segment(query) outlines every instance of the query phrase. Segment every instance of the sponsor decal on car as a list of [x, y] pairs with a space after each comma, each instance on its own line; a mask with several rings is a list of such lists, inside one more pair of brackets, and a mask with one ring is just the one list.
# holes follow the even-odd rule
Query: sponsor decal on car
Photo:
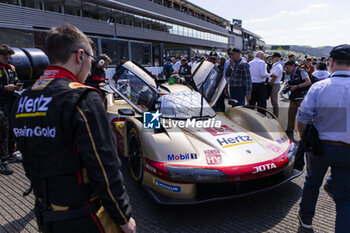
[[197, 154], [195, 153], [187, 153], [181, 154], [182, 153], [178, 154], [168, 154], [168, 161], [175, 161], [184, 160], [197, 159]]
[[159, 129], [161, 128], [161, 124], [160, 120], [161, 112], [160, 114], [158, 110], [155, 112], [144, 112], [143, 115], [143, 127], [146, 129]]
[[216, 139], [216, 140], [221, 147], [222, 145], [222, 148], [225, 148], [240, 145], [252, 143], [256, 143], [255, 142], [250, 136], [246, 135], [238, 135], [234, 137], [223, 137], [219, 139]]
[[210, 165], [218, 165], [222, 163], [222, 158], [219, 150], [212, 149], [214, 150], [205, 150], [204, 153], [206, 157], [207, 164]]
[[36, 126], [33, 130], [32, 128], [28, 128], [25, 126], [22, 128], [13, 128], [13, 130], [15, 137], [31, 137], [35, 136], [38, 137], [55, 138], [56, 133], [56, 129], [55, 127], [51, 128], [49, 127], [45, 127], [41, 128], [40, 126]]
[[48, 110], [48, 106], [51, 101], [52, 101], [52, 97], [44, 97], [44, 94], [40, 96], [35, 98], [30, 98], [27, 96], [21, 97], [19, 101], [17, 111], [15, 116], [16, 118], [25, 117], [27, 117], [46, 116], [46, 111]]
[[171, 192], [177, 192], [177, 193], [181, 192], [181, 186], [171, 185], [163, 182], [157, 179], [153, 179], [153, 182], [155, 185], [160, 187]]
[[145, 164], [145, 168], [150, 171], [156, 174], [157, 174], [156, 168], [155, 168], [152, 166], [146, 163]]
[[211, 134], [211, 135], [215, 137], [224, 135], [232, 133], [236, 133], [238, 132], [234, 130], [226, 125], [222, 125], [221, 127], [215, 127], [205, 128], [205, 130]]
[[287, 137], [285, 136], [284, 136], [281, 138], [276, 140], [279, 144], [283, 143], [287, 141]]
[[282, 150], [282, 148], [278, 146], [273, 144], [270, 144], [266, 146], [267, 148], [277, 153], [280, 153]]
[[275, 164], [273, 163], [269, 163], [267, 164], [262, 165], [254, 167], [253, 166], [254, 172], [253, 170], [252, 174], [256, 174], [257, 173], [266, 171], [271, 170], [275, 168], [277, 168]]

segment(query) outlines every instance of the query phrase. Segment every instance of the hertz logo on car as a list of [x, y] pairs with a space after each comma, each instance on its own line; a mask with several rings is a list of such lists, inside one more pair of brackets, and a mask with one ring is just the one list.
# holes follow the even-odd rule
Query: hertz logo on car
[[28, 117], [46, 116], [46, 112], [48, 109], [48, 104], [52, 101], [52, 97], [44, 97], [44, 95], [34, 98], [29, 98], [28, 96], [22, 97], [20, 98], [15, 118]]

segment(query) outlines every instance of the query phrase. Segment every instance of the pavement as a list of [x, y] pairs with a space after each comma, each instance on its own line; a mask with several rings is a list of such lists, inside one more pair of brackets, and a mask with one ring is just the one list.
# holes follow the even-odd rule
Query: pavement
[[[335, 216], [335, 204], [321, 187], [313, 224], [313, 230], [304, 230], [299, 227], [297, 215], [305, 174], [282, 186], [259, 194], [241, 198], [189, 206], [163, 206], [155, 204], [147, 195], [143, 188], [134, 182], [128, 170], [126, 159], [122, 159], [123, 165], [122, 169], [133, 210], [133, 216], [136, 220], [138, 232], [182, 232], [250, 232], [318, 232], [323, 233], [334, 232]], [[15, 174], [8, 176], [0, 175], [0, 233], [7, 232], [26, 232], [33, 233], [38, 232], [33, 211], [32, 211], [34, 200], [33, 194], [23, 198], [22, 193], [30, 186], [21, 164], [11, 164]], [[288, 101], [282, 98], [280, 102], [281, 110], [279, 119], [285, 128], [287, 121], [287, 111]]]

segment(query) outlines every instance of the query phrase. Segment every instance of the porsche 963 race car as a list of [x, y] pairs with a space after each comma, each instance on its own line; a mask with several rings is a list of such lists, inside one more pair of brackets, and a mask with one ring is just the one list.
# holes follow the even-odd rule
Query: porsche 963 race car
[[190, 204], [249, 195], [276, 187], [300, 175], [303, 172], [293, 169], [295, 155], [298, 147], [288, 138], [279, 122], [271, 113], [267, 112], [266, 116], [250, 108], [239, 106], [230, 108], [224, 113], [216, 113], [212, 108], [225, 86], [226, 81], [215, 66], [211, 62], [204, 61], [192, 69], [192, 85], [159, 83], [146, 69], [130, 61], [119, 68], [109, 84], [107, 98], [107, 113], [116, 135], [118, 151], [127, 158], [132, 176], [136, 181], [142, 184], [149, 195], [157, 202], [163, 204]]

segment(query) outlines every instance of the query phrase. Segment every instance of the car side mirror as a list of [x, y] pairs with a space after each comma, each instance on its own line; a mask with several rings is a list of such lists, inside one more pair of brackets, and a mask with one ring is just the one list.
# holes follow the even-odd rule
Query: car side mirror
[[130, 116], [134, 116], [135, 114], [135, 112], [133, 110], [129, 109], [119, 109], [118, 112], [118, 114], [123, 115]]

